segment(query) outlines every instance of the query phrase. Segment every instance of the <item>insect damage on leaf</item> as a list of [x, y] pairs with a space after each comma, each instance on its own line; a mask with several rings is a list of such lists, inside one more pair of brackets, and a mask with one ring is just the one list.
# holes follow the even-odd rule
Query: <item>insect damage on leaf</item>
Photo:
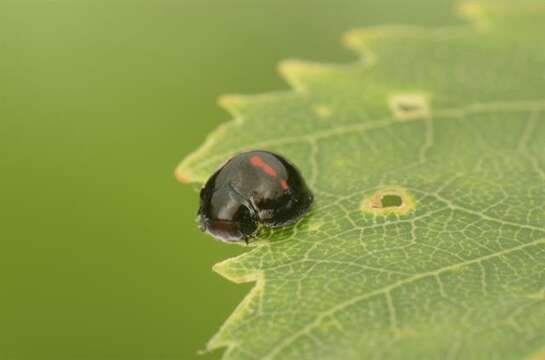
[[396, 214], [401, 215], [407, 214], [415, 209], [415, 201], [407, 191], [400, 187], [387, 187], [376, 192], [370, 196], [364, 198], [362, 202], [361, 208], [364, 213], [368, 213], [378, 215]]
[[401, 120], [405, 120], [429, 117], [431, 113], [428, 102], [428, 100], [424, 95], [411, 94], [407, 95], [397, 95], [389, 97], [389, 105], [392, 112], [395, 118]]

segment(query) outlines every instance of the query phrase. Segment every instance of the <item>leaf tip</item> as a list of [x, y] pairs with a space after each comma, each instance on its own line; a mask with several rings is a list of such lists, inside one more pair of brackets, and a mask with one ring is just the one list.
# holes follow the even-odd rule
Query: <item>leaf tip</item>
[[200, 148], [195, 151], [191, 153], [183, 159], [181, 163], [176, 167], [173, 174], [177, 181], [184, 184], [196, 183], [200, 182], [204, 182], [202, 178], [195, 173], [193, 166], [195, 159], [199, 157], [201, 148]]
[[278, 70], [282, 78], [286, 80], [291, 87], [297, 92], [306, 93], [309, 89], [309, 80], [316, 80], [339, 65], [327, 65], [292, 59], [290, 60], [285, 60], [280, 62], [278, 66]]
[[372, 65], [376, 63], [380, 55], [373, 48], [374, 44], [387, 39], [412, 38], [417, 38], [435, 36], [434, 32], [429, 29], [423, 28], [417, 26], [399, 25], [386, 25], [382, 26], [378, 26], [351, 30], [342, 36], [342, 42], [344, 46], [358, 53], [367, 64]]
[[185, 166], [183, 166], [183, 161], [174, 171], [174, 176], [178, 181], [182, 183], [187, 184], [192, 183], [191, 178], [188, 174], [185, 168]]
[[301, 78], [304, 73], [308, 71], [309, 67], [305, 62], [298, 60], [292, 59], [290, 60], [284, 60], [279, 63], [278, 67], [278, 71], [282, 78], [286, 80], [291, 87], [297, 91], [307, 91]]
[[230, 126], [237, 125], [237, 122], [231, 121], [222, 124], [215, 129], [206, 139], [204, 143], [198, 148], [185, 157], [182, 161], [176, 168], [173, 175], [182, 183], [204, 183], [209, 175], [208, 171], [199, 172], [202, 166], [201, 167], [202, 160], [207, 158], [211, 150], [225, 134]]
[[376, 55], [370, 48], [369, 43], [370, 39], [374, 36], [374, 30], [370, 29], [356, 29], [345, 33], [341, 36], [341, 42], [345, 47], [358, 53], [369, 63], [373, 63], [376, 62]]
[[263, 273], [259, 271], [247, 270], [242, 270], [235, 265], [243, 257], [247, 256], [248, 252], [237, 257], [223, 261], [214, 265], [213, 270], [229, 280], [238, 284], [248, 282], [255, 282], [255, 285], [240, 303], [214, 336], [210, 339], [206, 345], [206, 353], [221, 348], [227, 348], [223, 358], [229, 358], [231, 353], [240, 345], [238, 341], [233, 338], [229, 330], [247, 315], [256, 311], [255, 304], [255, 300], [263, 292], [264, 286], [264, 280]]
[[215, 264], [212, 268], [212, 270], [228, 280], [237, 284], [252, 282], [257, 281], [259, 277], [259, 272], [254, 270], [241, 268], [239, 265], [242, 258], [247, 256], [248, 253], [245, 253], [240, 256], [228, 259]]
[[218, 97], [217, 101], [218, 105], [236, 118], [234, 120], [239, 122], [241, 121], [240, 116], [244, 107], [248, 102], [245, 96], [232, 94], [223, 95]]

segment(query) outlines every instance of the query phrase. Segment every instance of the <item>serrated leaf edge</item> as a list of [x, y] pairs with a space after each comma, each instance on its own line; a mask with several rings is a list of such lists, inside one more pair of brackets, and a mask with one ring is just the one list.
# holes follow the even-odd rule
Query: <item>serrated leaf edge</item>
[[[342, 43], [359, 54], [360, 58], [356, 63], [360, 67], [362, 61], [371, 68], [378, 60], [378, 54], [373, 51], [369, 43], [376, 39], [382, 39], [390, 37], [442, 37], [447, 38], [464, 35], [471, 31], [481, 31], [487, 27], [488, 8], [481, 3], [473, 1], [462, 1], [455, 11], [469, 22], [465, 25], [433, 29], [414, 26], [394, 25], [352, 30], [343, 35]], [[257, 100], [273, 99], [279, 92], [258, 95], [223, 95], [218, 100], [218, 104], [233, 116], [233, 120], [224, 123], [217, 127], [206, 139], [203, 145], [187, 156], [175, 170], [175, 175], [178, 180], [185, 183], [206, 182], [203, 178], [193, 172], [191, 166], [196, 161], [221, 139], [222, 135], [232, 126], [241, 126], [244, 122], [243, 110], [245, 106]], [[241, 343], [237, 341], [221, 339], [225, 329], [231, 324], [244, 316], [245, 312], [249, 309], [249, 304], [263, 291], [265, 284], [264, 274], [260, 271], [251, 270], [242, 276], [231, 267], [245, 257], [250, 255], [253, 251], [225, 260], [214, 265], [213, 270], [227, 279], [237, 284], [251, 282], [256, 282], [254, 286], [225, 321], [217, 332], [209, 341], [206, 346], [206, 351], [211, 351], [225, 347], [224, 359]], [[331, 64], [315, 63], [293, 59], [280, 62], [278, 69], [281, 77], [287, 82], [291, 89], [280, 92], [284, 95], [297, 94], [305, 94], [308, 90], [301, 78], [306, 75], [318, 75], [322, 72], [348, 66], [355, 64]], [[538, 352], [532, 359], [541, 358], [543, 352]]]

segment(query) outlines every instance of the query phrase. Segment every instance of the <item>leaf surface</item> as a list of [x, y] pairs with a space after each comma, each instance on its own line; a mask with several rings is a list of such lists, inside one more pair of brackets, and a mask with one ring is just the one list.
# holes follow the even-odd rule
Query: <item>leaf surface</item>
[[401, 26], [380, 27], [353, 31], [344, 36], [344, 42], [361, 56], [358, 62], [341, 66], [287, 60], [279, 69], [294, 90], [257, 96], [226, 96], [219, 101], [236, 118], [212, 132], [205, 144], [182, 162], [175, 172], [180, 180], [203, 183], [220, 164], [235, 153], [252, 149], [265, 149], [283, 154], [299, 167], [317, 198], [312, 212], [295, 226], [261, 233], [250, 251], [215, 265], [214, 270], [234, 282], [257, 281], [253, 289], [208, 344], [208, 348], [228, 347], [224, 359], [432, 359], [545, 358], [545, 3], [537, 1], [484, 1], [462, 4], [459, 12], [469, 20], [468, 26], [435, 29]]

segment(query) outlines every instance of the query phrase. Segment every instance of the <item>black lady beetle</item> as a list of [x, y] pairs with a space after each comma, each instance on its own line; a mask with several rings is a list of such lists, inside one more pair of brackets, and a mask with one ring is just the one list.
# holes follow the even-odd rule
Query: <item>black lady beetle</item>
[[262, 151], [252, 151], [239, 154], [229, 160], [212, 175], [200, 192], [200, 204], [197, 219], [201, 229], [220, 241], [231, 242], [246, 241], [257, 232], [259, 224], [269, 227], [278, 227], [294, 223], [308, 211], [313, 201], [313, 196], [297, 169], [289, 162], [281, 156], [270, 152]]

